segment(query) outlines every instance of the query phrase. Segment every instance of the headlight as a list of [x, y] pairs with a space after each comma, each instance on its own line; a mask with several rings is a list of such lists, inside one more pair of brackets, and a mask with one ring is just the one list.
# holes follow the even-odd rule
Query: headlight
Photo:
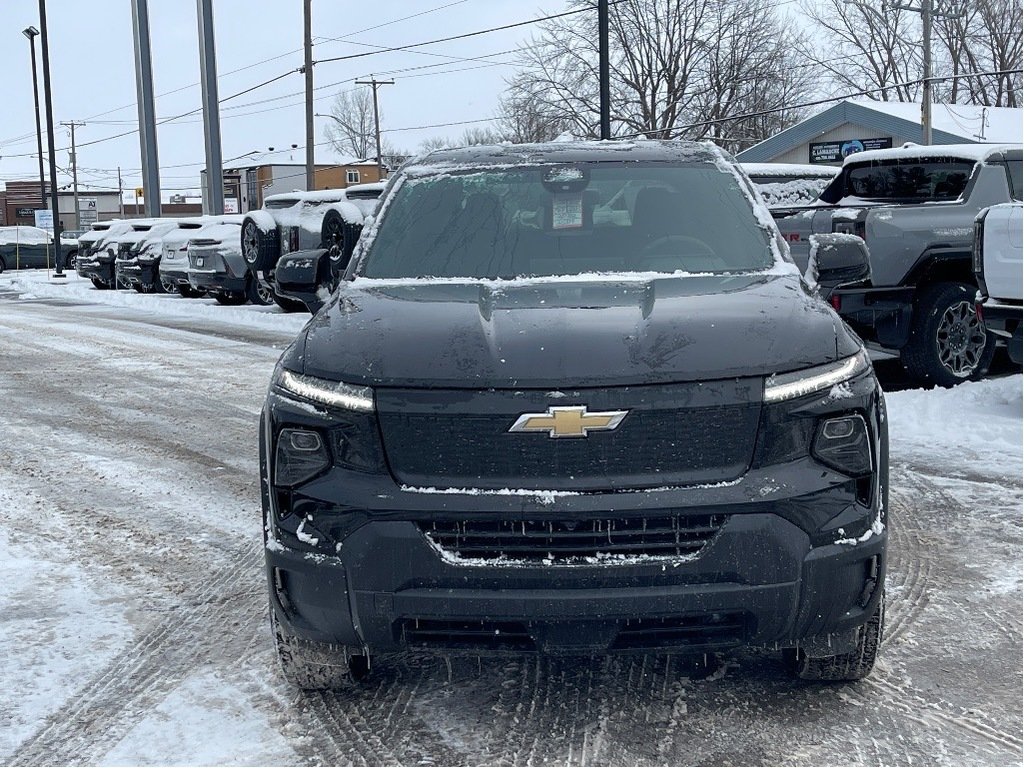
[[764, 395], [764, 402], [769, 403], [778, 402], [802, 396], [834, 386], [857, 376], [869, 369], [871, 364], [866, 352], [862, 350], [855, 355], [835, 362], [798, 371], [770, 376], [765, 380]]
[[331, 407], [371, 414], [374, 410], [373, 390], [368, 387], [359, 387], [306, 375], [296, 374], [280, 368], [272, 384], [285, 393], [309, 401]]
[[823, 420], [819, 425], [812, 448], [812, 452], [818, 460], [834, 469], [855, 477], [865, 475], [872, 471], [872, 454], [867, 426], [863, 417], [857, 414]]
[[285, 428], [279, 433], [277, 446], [274, 478], [275, 485], [288, 487], [297, 485], [315, 476], [330, 466], [330, 458], [319, 432], [297, 428]]

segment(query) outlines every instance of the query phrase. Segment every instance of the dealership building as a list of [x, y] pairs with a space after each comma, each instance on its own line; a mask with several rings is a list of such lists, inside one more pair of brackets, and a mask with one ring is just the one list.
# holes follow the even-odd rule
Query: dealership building
[[[841, 165], [845, 156], [860, 151], [901, 146], [908, 142], [923, 143], [920, 102], [885, 102], [860, 99], [842, 101], [737, 154], [737, 159], [742, 162]], [[1024, 138], [1024, 111], [1018, 108], [990, 107], [956, 104], [934, 104], [932, 108], [933, 144], [991, 143], [1021, 143]]]

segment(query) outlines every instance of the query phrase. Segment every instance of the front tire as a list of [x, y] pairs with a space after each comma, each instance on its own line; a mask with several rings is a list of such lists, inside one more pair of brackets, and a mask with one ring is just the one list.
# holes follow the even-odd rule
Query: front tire
[[111, 286], [105, 282], [95, 277], [90, 278], [90, 279], [94, 287], [99, 290], [108, 290]]
[[69, 272], [74, 271], [76, 267], [77, 255], [77, 251], [72, 251], [65, 255], [65, 271]]
[[369, 665], [366, 656], [349, 656], [342, 646], [304, 640], [287, 633], [281, 625], [271, 607], [270, 617], [275, 646], [282, 671], [287, 681], [303, 690], [336, 691], [351, 688], [369, 672]]
[[975, 308], [976, 287], [968, 283], [949, 282], [930, 285], [921, 291], [915, 303], [914, 318], [909, 342], [901, 353], [901, 362], [910, 375], [919, 383], [950, 387], [967, 380], [977, 380], [987, 373], [995, 351], [995, 335], [987, 333], [983, 322], [978, 318]]
[[873, 668], [883, 633], [885, 606], [885, 596], [883, 591], [875, 610], [865, 625], [859, 628], [856, 646], [851, 652], [831, 656], [810, 658], [800, 649], [788, 649], [784, 654], [785, 661], [793, 674], [804, 680], [831, 682], [845, 682], [861, 680], [867, 677]]

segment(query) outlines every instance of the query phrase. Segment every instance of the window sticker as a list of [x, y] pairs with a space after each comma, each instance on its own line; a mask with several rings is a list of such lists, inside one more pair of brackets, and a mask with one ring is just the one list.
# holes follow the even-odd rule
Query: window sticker
[[566, 194], [554, 195], [552, 201], [552, 229], [560, 229], [581, 228], [583, 224], [583, 197], [581, 192], [577, 194]]

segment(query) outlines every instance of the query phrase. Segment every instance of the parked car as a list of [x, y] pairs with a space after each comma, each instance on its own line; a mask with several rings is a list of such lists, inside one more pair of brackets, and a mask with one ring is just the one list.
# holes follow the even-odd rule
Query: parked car
[[1024, 224], [1021, 200], [989, 207], [983, 210], [975, 220], [974, 267], [979, 287], [979, 314], [983, 319], [988, 332], [1005, 341], [1011, 360], [1019, 366], [1022, 362], [1022, 316], [1024, 312], [1024, 256], [1022, 256]]
[[190, 298], [204, 295], [204, 292], [193, 288], [189, 283], [188, 276], [189, 261], [188, 256], [188, 241], [200, 230], [209, 224], [228, 223], [241, 220], [237, 214], [193, 217], [179, 220], [178, 228], [164, 235], [161, 241], [161, 249], [160, 258], [156, 265], [160, 281], [165, 291], [170, 292], [176, 291], [183, 297]]
[[[368, 671], [370, 655], [396, 651], [593, 653], [723, 649], [742, 645], [779, 646], [796, 675], [813, 680], [859, 680], [871, 671], [881, 638], [887, 537], [888, 449], [883, 396], [861, 342], [802, 278], [749, 181], [731, 158], [707, 143], [649, 142], [573, 142], [436, 151], [400, 170], [332, 295], [326, 291], [328, 249], [290, 253], [278, 262], [278, 281], [289, 295], [322, 307], [280, 359], [261, 416], [261, 479], [272, 631], [285, 677], [302, 688], [344, 687]], [[867, 275], [867, 250], [858, 238], [825, 235], [819, 244], [819, 285]]]
[[133, 231], [133, 225], [141, 220], [115, 220], [93, 224], [91, 231], [79, 238], [79, 249], [75, 264], [78, 275], [90, 280], [98, 290], [114, 288], [116, 284], [115, 263], [119, 238]]
[[251, 271], [243, 257], [240, 243], [241, 217], [231, 220], [208, 224], [198, 231], [189, 239], [187, 249], [189, 261], [188, 278], [191, 288], [213, 296], [220, 304], [231, 305], [242, 304], [249, 301], [255, 304], [265, 305], [273, 302], [272, 289]]
[[[248, 213], [242, 226], [241, 245], [245, 260], [254, 274], [268, 286], [273, 286], [276, 263], [281, 255], [294, 251], [321, 247], [333, 249], [337, 263], [348, 257], [354, 247], [363, 218], [373, 213], [385, 185], [381, 182], [352, 186], [345, 189], [287, 193], [267, 196], [262, 209]], [[275, 301], [289, 312], [302, 306], [283, 298], [275, 291]]]
[[916, 383], [946, 386], [985, 375], [996, 345], [975, 313], [976, 282], [971, 259], [974, 217], [985, 207], [1021, 198], [1022, 154], [1020, 145], [968, 145], [915, 146], [858, 153], [847, 158], [840, 173], [819, 198], [819, 205], [777, 222], [799, 266], [806, 266], [810, 234], [828, 232], [852, 233], [864, 239], [871, 253], [871, 285], [839, 291], [833, 302], [842, 317], [868, 342], [899, 354], [903, 365]]
[[777, 219], [790, 215], [794, 208], [804, 207], [814, 202], [837, 174], [840, 169], [834, 166], [794, 164], [782, 163], [739, 163], [762, 196], [773, 217]]
[[52, 238], [46, 230], [32, 226], [22, 225], [0, 227], [0, 273], [6, 269], [44, 269], [53, 267], [55, 254]]
[[115, 260], [115, 275], [117, 284], [125, 287], [129, 286], [141, 293], [164, 292], [164, 287], [160, 280], [158, 271], [163, 237], [179, 228], [179, 221], [175, 219], [161, 219], [149, 224], [133, 226], [133, 234], [119, 239], [117, 256]]

